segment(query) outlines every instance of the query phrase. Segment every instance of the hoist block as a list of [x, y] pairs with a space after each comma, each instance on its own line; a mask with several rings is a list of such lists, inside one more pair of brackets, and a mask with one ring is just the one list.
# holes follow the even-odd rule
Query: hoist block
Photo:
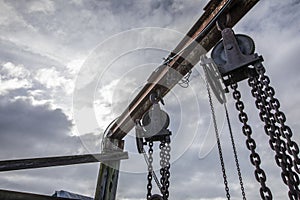
[[211, 55], [212, 58], [217, 65], [224, 82], [226, 86], [240, 81], [252, 76], [256, 76], [257, 74], [255, 68], [250, 66], [256, 64], [254, 63], [262, 62], [263, 58], [254, 52], [255, 50], [255, 46], [253, 40], [249, 36], [238, 34], [236, 36], [231, 28], [226, 28], [222, 30], [222, 40], [217, 43], [212, 52]]
[[137, 148], [139, 153], [143, 153], [143, 146], [147, 144], [147, 142], [161, 141], [162, 142], [170, 143], [170, 141], [171, 131], [167, 129], [170, 123], [170, 118], [168, 114], [160, 108], [160, 106], [157, 100], [153, 100], [153, 104], [150, 110], [146, 112], [143, 116], [141, 120], [137, 120], [136, 123], [136, 138]]

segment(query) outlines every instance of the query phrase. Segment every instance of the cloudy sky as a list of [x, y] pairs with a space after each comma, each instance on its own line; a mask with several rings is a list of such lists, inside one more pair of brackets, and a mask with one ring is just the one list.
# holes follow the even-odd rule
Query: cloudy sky
[[[158, 66], [187, 31], [201, 15], [207, 0], [162, 0], [144, 1], [130, 0], [126, 1], [110, 0], [0, 0], [0, 160], [45, 156], [78, 154], [99, 152], [102, 134], [107, 125], [120, 114], [128, 103], [141, 88], [151, 73]], [[225, 198], [222, 176], [218, 158], [208, 100], [202, 74], [201, 67], [197, 65], [190, 79], [190, 87], [185, 89], [177, 85], [165, 99], [165, 110], [170, 114], [172, 135], [172, 158], [170, 199], [208, 199], [213, 200]], [[281, 103], [281, 108], [287, 115], [288, 123], [294, 131], [294, 141], [300, 142], [298, 117], [300, 112], [298, 87], [300, 87], [299, 68], [300, 34], [300, 0], [264, 0], [257, 4], [254, 8], [235, 28], [235, 32], [249, 35], [254, 39], [258, 53], [264, 56], [266, 67]], [[86, 164], [84, 165], [0, 173], [0, 188], [45, 194], [53, 194], [55, 190], [66, 190], [93, 197], [99, 164]], [[241, 88], [254, 132], [253, 136], [257, 141], [257, 149], [262, 159], [262, 167], [267, 173], [267, 184], [272, 190], [274, 199], [287, 199], [287, 188], [281, 181], [280, 172], [273, 158], [274, 154], [268, 146], [268, 140], [263, 130], [263, 124], [258, 121], [258, 114], [253, 105], [253, 101], [246, 83], [241, 83]], [[145, 199], [146, 189], [146, 166], [141, 156], [136, 153], [133, 132], [126, 139], [126, 150], [130, 155], [130, 159], [122, 162], [122, 166], [118, 189], [118, 199]], [[239, 155], [246, 193], [248, 199], [259, 199], [259, 184], [255, 181], [247, 150], [231, 97], [227, 94], [227, 100]], [[215, 100], [215, 105], [221, 137], [232, 199], [241, 199], [231, 147], [222, 107]]]

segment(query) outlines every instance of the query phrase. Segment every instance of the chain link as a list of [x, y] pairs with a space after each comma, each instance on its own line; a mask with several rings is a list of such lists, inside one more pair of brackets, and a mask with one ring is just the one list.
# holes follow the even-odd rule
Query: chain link
[[287, 142], [286, 146], [288, 153], [292, 155], [294, 160], [293, 161], [293, 165], [295, 170], [299, 175], [300, 173], [300, 165], [299, 152], [299, 148], [296, 142], [292, 140], [293, 133], [292, 132], [289, 126], [285, 125], [286, 119], [284, 113], [280, 111], [280, 104], [278, 99], [274, 97], [275, 95], [275, 91], [270, 85], [270, 81], [269, 77], [265, 75], [265, 70], [262, 64], [261, 64], [256, 67], [256, 69], [260, 76], [260, 81], [264, 89], [263, 91], [266, 96], [269, 100], [269, 104], [272, 109], [275, 113], [275, 120], [280, 126], [279, 133], [280, 131], [281, 136], [285, 138]]
[[161, 192], [163, 196], [163, 200], [167, 200], [169, 196], [169, 188], [170, 184], [169, 180], [170, 176], [170, 153], [171, 149], [170, 144], [169, 142], [162, 141], [160, 145], [159, 144], [160, 152], [160, 163], [161, 167], [160, 172], [161, 175], [160, 184], [153, 170], [153, 164], [152, 166], [153, 160], [153, 142], [151, 141], [147, 144], [149, 144], [149, 148], [148, 153], [149, 155], [146, 160], [148, 167], [148, 173], [147, 178], [148, 182], [147, 187], [147, 199], [150, 199], [152, 196], [152, 179], [154, 178], [155, 181]]
[[290, 156], [286, 154], [286, 149], [284, 144], [285, 144], [280, 135], [278, 125], [276, 127], [274, 114], [272, 113], [266, 97], [262, 90], [261, 84], [258, 80], [256, 76], [248, 80], [248, 85], [252, 88], [251, 93], [256, 99], [256, 106], [260, 111], [260, 118], [265, 124], [264, 128], [267, 135], [270, 137], [269, 142], [271, 149], [275, 151], [276, 155], [275, 154], [275, 159], [278, 166], [281, 167], [282, 171], [281, 175], [284, 182], [289, 188], [289, 196], [295, 196], [290, 199], [297, 199], [295, 195], [296, 186], [294, 184], [294, 179], [293, 181], [294, 173], [291, 168], [293, 165], [288, 163], [288, 160], [292, 160]]
[[149, 145], [148, 154], [149, 155], [148, 158], [149, 163], [148, 164], [148, 173], [147, 178], [148, 182], [147, 187], [147, 199], [151, 199], [150, 198], [152, 195], [152, 179], [153, 175], [152, 177], [153, 167], [152, 165], [153, 161], [153, 142], [150, 141], [148, 145]]
[[255, 150], [256, 148], [256, 144], [254, 140], [251, 135], [252, 135], [252, 130], [250, 126], [248, 124], [248, 117], [246, 113], [244, 111], [244, 104], [241, 100], [241, 93], [237, 90], [238, 86], [237, 83], [231, 84], [231, 88], [235, 91], [233, 91], [233, 97], [236, 101], [236, 107], [239, 112], [239, 119], [243, 124], [242, 130], [244, 135], [248, 138], [246, 140], [246, 144], [247, 148], [251, 151], [250, 158], [250, 160], [253, 166], [255, 166], [255, 170], [254, 172], [256, 180], [260, 183], [261, 187], [260, 188], [260, 194], [262, 199], [264, 200], [268, 200], [272, 199], [272, 195], [271, 191], [266, 185], [266, 175], [264, 171], [260, 168], [261, 161], [260, 157]]
[[[252, 94], [256, 99], [256, 106], [260, 111], [260, 117], [263, 122], [265, 122], [265, 131], [270, 138], [269, 142], [271, 147], [276, 153], [275, 159], [278, 166], [281, 167], [282, 171], [281, 175], [284, 183], [290, 188], [288, 194], [290, 199], [297, 200], [300, 198], [299, 184], [300, 184], [298, 175], [299, 171], [299, 164], [300, 164], [298, 155], [299, 153], [299, 149], [296, 143], [291, 140], [292, 134], [291, 129], [285, 125], [286, 119], [284, 113], [279, 110], [280, 104], [278, 100], [274, 97], [275, 91], [270, 85], [270, 79], [265, 74], [265, 69], [261, 63], [259, 63], [255, 66], [260, 78], [256, 77], [249, 79], [248, 83], [252, 88]], [[296, 172], [293, 171], [293, 166], [294, 168]], [[292, 156], [294, 160], [290, 157]]]
[[225, 102], [224, 105], [226, 116], [227, 121], [230, 135], [232, 145], [233, 149], [234, 157], [237, 171], [240, 185], [242, 196], [243, 200], [246, 200], [246, 196], [243, 182], [240, 167], [237, 152], [235, 143], [231, 126], [228, 110]]
[[169, 196], [169, 191], [168, 191], [170, 184], [169, 180], [170, 176], [170, 152], [171, 150], [170, 143], [168, 143], [164, 141], [162, 141], [159, 147], [161, 151], [160, 154], [160, 158], [161, 158], [160, 162], [161, 170], [160, 168], [161, 179], [161, 183], [162, 187], [161, 190], [163, 197], [164, 200], [167, 200]]
[[209, 84], [207, 78], [208, 76], [208, 72], [206, 67], [204, 67], [205, 75], [206, 86], [208, 94], [211, 111], [212, 115], [215, 132], [217, 143], [218, 148], [219, 158], [221, 165], [222, 170], [223, 178], [225, 189], [227, 199], [230, 200], [230, 196], [228, 184], [227, 177], [225, 169], [225, 165], [223, 157], [222, 149], [220, 140], [218, 128], [217, 126], [215, 113], [212, 99]]

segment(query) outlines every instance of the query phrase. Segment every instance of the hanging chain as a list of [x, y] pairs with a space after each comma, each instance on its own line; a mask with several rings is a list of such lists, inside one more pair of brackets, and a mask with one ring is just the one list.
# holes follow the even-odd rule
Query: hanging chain
[[226, 104], [225, 102], [224, 105], [226, 116], [227, 121], [229, 129], [231, 141], [233, 149], [234, 157], [237, 170], [240, 186], [243, 199], [244, 200], [246, 200], [246, 196], [243, 182], [240, 168], [237, 152], [235, 144], [232, 130], [229, 116], [228, 111]]
[[151, 199], [150, 198], [152, 195], [152, 179], [153, 175], [152, 177], [153, 167], [152, 165], [153, 161], [153, 142], [149, 142], [149, 148], [148, 153], [149, 155], [148, 159], [149, 163], [147, 163], [148, 165], [148, 173], [147, 177], [148, 181], [147, 188], [147, 199]]
[[262, 64], [256, 67], [257, 72], [260, 74], [260, 81], [263, 87], [264, 85], [264, 91], [265, 95], [269, 98], [269, 104], [271, 108], [275, 111], [275, 118], [276, 122], [280, 124], [280, 134], [287, 140], [286, 147], [288, 152], [292, 155], [294, 160], [293, 163], [295, 171], [299, 174], [300, 174], [300, 160], [298, 155], [299, 153], [299, 148], [296, 142], [292, 140], [293, 133], [292, 132], [289, 126], [285, 125], [286, 119], [284, 113], [280, 111], [280, 104], [277, 98], [273, 97], [275, 96], [275, 91], [270, 85], [270, 81], [269, 77], [265, 75], [265, 69]]
[[[150, 172], [151, 170], [152, 176], [152, 177], [156, 183], [156, 184], [160, 191], [161, 191], [161, 186], [159, 181], [156, 175], [154, 170], [153, 169], [152, 165], [153, 161], [152, 154], [154, 153], [151, 153], [151, 158], [150, 160], [149, 158], [150, 156], [148, 157], [144, 149], [143, 148], [143, 153], [145, 161], [148, 167], [148, 172]], [[152, 188], [152, 184], [150, 180], [149, 186], [150, 188], [150, 184]], [[151, 144], [151, 149], [153, 146], [153, 144]], [[147, 186], [148, 188], [148, 185]], [[149, 194], [150, 196], [150, 193]], [[148, 194], [147, 195], [148, 197]]]
[[156, 175], [153, 170], [153, 164], [152, 166], [153, 160], [153, 143], [151, 140], [149, 143], [149, 148], [148, 152], [149, 156], [147, 156], [144, 152], [144, 155], [146, 162], [148, 166], [148, 173], [147, 177], [148, 181], [147, 188], [147, 199], [150, 199], [152, 196], [152, 179], [154, 179], [163, 196], [163, 200], [167, 200], [169, 196], [169, 191], [168, 191], [170, 184], [169, 180], [170, 176], [170, 152], [171, 150], [170, 143], [164, 141], [163, 140], [159, 146], [160, 150], [160, 159], [161, 157], [160, 163], [161, 167], [160, 172], [161, 176], [160, 183]]
[[275, 125], [275, 120], [274, 115], [271, 111], [270, 107], [268, 103], [265, 95], [262, 91], [262, 87], [260, 81], [259, 83], [257, 77], [253, 77], [248, 80], [249, 87], [252, 87], [251, 93], [256, 99], [256, 103], [255, 101], [256, 106], [260, 111], [259, 115], [261, 119], [265, 124], [264, 128], [267, 135], [270, 137], [269, 142], [271, 149], [275, 151], [276, 154], [275, 159], [277, 164], [282, 170], [282, 178], [284, 182], [289, 188], [289, 193], [290, 199], [298, 199], [292, 194], [297, 194], [295, 190], [295, 186], [293, 178], [293, 172], [291, 168], [292, 166], [291, 157], [286, 154], [285, 142], [282, 139], [279, 132], [279, 127]]
[[[270, 138], [269, 142], [272, 150], [274, 150], [276, 154], [275, 159], [278, 166], [281, 167], [282, 171], [281, 175], [284, 183], [290, 188], [288, 194], [290, 199], [298, 200], [300, 196], [299, 185], [299, 176], [293, 170], [293, 164], [295, 171], [299, 172], [299, 159], [298, 157], [299, 149], [296, 143], [291, 140], [292, 134], [291, 129], [283, 123], [286, 121], [285, 115], [279, 110], [280, 105], [278, 99], [274, 98], [275, 93], [274, 89], [270, 85], [270, 79], [264, 74], [265, 70], [262, 64], [260, 63], [256, 65], [256, 69], [259, 75], [259, 79], [256, 77], [250, 78], [248, 82], [252, 89], [252, 94], [256, 99], [256, 106], [260, 111], [260, 117], [263, 122], [265, 122], [265, 132]], [[289, 130], [288, 135], [284, 134], [284, 130]], [[294, 156], [294, 162], [291, 157], [291, 156]], [[286, 138], [287, 142], [283, 139]]]
[[266, 185], [266, 175], [264, 171], [260, 168], [261, 160], [259, 154], [255, 152], [256, 146], [256, 144], [253, 138], [251, 137], [252, 133], [251, 127], [248, 124], [248, 117], [246, 113], [244, 111], [244, 104], [241, 100], [241, 94], [238, 90], [237, 87], [238, 87], [237, 83], [231, 84], [231, 88], [235, 91], [233, 93], [233, 97], [236, 101], [236, 107], [239, 112], [239, 119], [243, 124], [242, 130], [244, 135], [247, 137], [246, 143], [247, 147], [251, 152], [250, 156], [250, 160], [253, 166], [255, 166], [255, 176], [256, 180], [260, 183], [261, 186], [260, 191], [261, 198], [264, 200], [268, 200], [272, 199], [272, 194], [270, 190]]
[[171, 150], [170, 143], [164, 141], [163, 140], [159, 146], [159, 147], [161, 151], [160, 154], [160, 158], [161, 158], [160, 162], [161, 170], [160, 168], [161, 179], [161, 183], [162, 187], [161, 188], [161, 192], [163, 196], [163, 200], [167, 200], [169, 196], [169, 191], [168, 191], [170, 184], [169, 180], [170, 176], [170, 152]]
[[212, 115], [215, 132], [216, 137], [217, 141], [218, 150], [219, 156], [219, 158], [221, 165], [223, 177], [225, 189], [227, 199], [230, 200], [230, 196], [228, 184], [227, 177], [225, 169], [225, 165], [223, 157], [221, 145], [218, 129], [216, 121], [215, 113], [210, 90], [208, 81], [207, 80], [208, 73], [206, 67], [204, 67], [205, 75], [206, 86], [208, 94], [211, 111]]

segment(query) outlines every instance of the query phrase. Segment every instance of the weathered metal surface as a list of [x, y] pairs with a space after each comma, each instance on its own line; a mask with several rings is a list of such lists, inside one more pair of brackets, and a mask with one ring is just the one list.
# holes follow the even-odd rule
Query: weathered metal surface
[[107, 162], [113, 160], [128, 159], [128, 153], [126, 152], [108, 152], [110, 153], [92, 154], [78, 155], [66, 156], [52, 157], [36, 158], [26, 159], [12, 160], [8, 160], [0, 161], [0, 172], [6, 171], [19, 170], [26, 169], [41, 168], [46, 167], [61, 166], [79, 164], [85, 163], [102, 162]]
[[[209, 51], [220, 40], [221, 35], [216, 26], [215, 23], [218, 18], [230, 14], [230, 20], [227, 25], [229, 27], [233, 27], [256, 3], [260, 0], [223, 0], [219, 1], [213, 0], [205, 7], [205, 12], [190, 30], [187, 34], [168, 57], [173, 59], [168, 64], [168, 66], [176, 71], [183, 76], [189, 72], [199, 60], [201, 55], [206, 52], [194, 43], [197, 43], [207, 51]], [[181, 77], [170, 80], [168, 79], [169, 71], [169, 67], [163, 67], [157, 74], [152, 74], [151, 81], [146, 84], [125, 110], [118, 119], [112, 126], [109, 137], [117, 139], [122, 139], [133, 128], [135, 120], [140, 118], [149, 109], [152, 104], [149, 99], [149, 95], [159, 89], [163, 97], [177, 84]], [[191, 43], [194, 39], [197, 42]], [[226, 4], [226, 9], [223, 8]]]
[[235, 83], [246, 79], [250, 76], [254, 76], [257, 74], [255, 69], [248, 66], [255, 63], [264, 61], [262, 57], [255, 53], [254, 54], [255, 48], [254, 42], [249, 36], [238, 34], [236, 36], [231, 28], [225, 28], [222, 32], [222, 36], [223, 40], [220, 41], [214, 48], [211, 55], [212, 58], [217, 65], [220, 73], [223, 79], [223, 83], [224, 83], [226, 87], [233, 83]]
[[0, 199], [3, 200], [70, 200], [72, 199], [68, 198], [55, 197], [43, 195], [30, 193], [19, 192], [6, 190], [0, 190]]
[[[120, 160], [113, 160], [103, 163], [101, 163], [100, 166], [97, 183], [94, 200], [115, 200], [116, 196], [118, 181], [119, 174]], [[115, 139], [105, 138], [104, 141], [104, 146], [103, 151], [106, 152], [122, 152], [124, 148], [124, 141]]]
[[100, 166], [98, 177], [98, 180], [94, 200], [115, 200], [116, 198], [116, 194], [118, 182], [119, 171], [120, 161], [109, 161], [107, 164], [101, 163]]

